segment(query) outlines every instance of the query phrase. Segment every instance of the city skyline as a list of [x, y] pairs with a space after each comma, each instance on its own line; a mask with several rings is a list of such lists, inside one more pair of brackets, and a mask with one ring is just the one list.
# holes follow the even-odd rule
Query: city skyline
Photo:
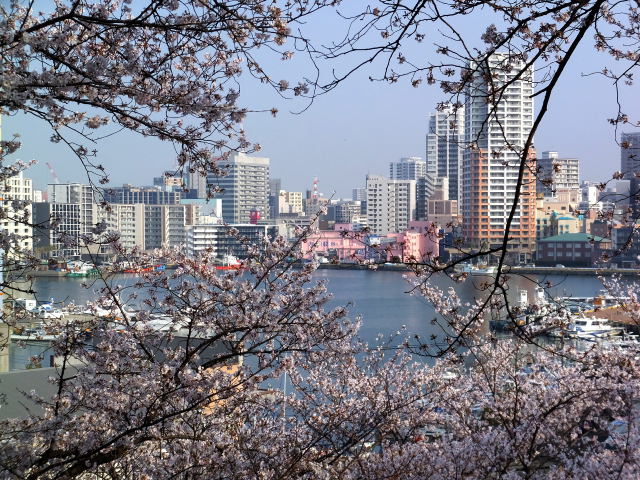
[[[261, 144], [263, 148], [254, 155], [271, 158], [272, 177], [283, 179], [289, 190], [303, 191], [310, 187], [315, 176], [319, 178], [321, 192], [329, 196], [335, 191], [337, 197], [349, 197], [352, 188], [364, 185], [365, 174], [385, 174], [388, 170], [388, 163], [404, 157], [418, 156], [425, 159], [425, 136], [428, 132], [429, 116], [438, 103], [446, 99], [437, 87], [416, 89], [404, 84], [387, 85], [369, 82], [364, 75], [358, 75], [329, 95], [316, 99], [312, 107], [299, 116], [290, 112], [302, 109], [301, 100], [285, 102], [269, 89], [252, 86], [242, 91], [246, 104], [269, 108], [274, 105], [282, 112], [274, 119], [267, 113], [248, 115], [244, 125], [250, 139]], [[557, 151], [563, 156], [579, 158], [581, 162], [581, 180], [606, 181], [620, 166], [619, 139], [623, 132], [631, 133], [640, 129], [629, 125], [620, 127], [616, 138], [614, 127], [606, 120], [616, 116], [615, 91], [603, 77], [582, 76], [599, 57], [592, 49], [583, 48], [577, 52], [576, 60], [567, 66], [567, 74], [558, 85], [547, 115], [536, 136], [535, 151]], [[135, 135], [121, 133], [98, 142], [96, 162], [104, 165], [111, 178], [110, 185], [150, 183], [147, 172], [175, 169], [175, 153], [169, 144]], [[80, 164], [66, 146], [49, 142], [47, 127], [31, 118], [18, 115], [3, 118], [3, 134], [6, 139], [19, 132], [23, 146], [11, 159], [37, 160], [38, 164], [30, 168], [27, 175], [34, 179], [34, 188], [43, 188], [51, 179], [46, 163], [51, 163], [63, 181], [87, 181]], [[640, 105], [627, 104], [630, 119], [640, 118]], [[353, 185], [356, 178], [362, 185]], [[610, 167], [603, 170], [603, 162]]]

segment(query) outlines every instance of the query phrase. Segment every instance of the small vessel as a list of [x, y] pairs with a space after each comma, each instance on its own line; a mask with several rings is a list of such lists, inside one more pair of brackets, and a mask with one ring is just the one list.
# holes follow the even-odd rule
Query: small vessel
[[595, 296], [583, 296], [585, 297], [571, 296], [561, 297], [557, 299], [557, 302], [565, 306], [569, 310], [574, 313], [589, 310], [615, 307], [625, 303], [629, 300], [628, 297], [617, 297], [612, 295], [606, 290], [600, 290]]
[[157, 264], [155, 265], [148, 265], [128, 267], [123, 270], [123, 273], [144, 273], [156, 271], [162, 271], [166, 269], [166, 265], [162, 264]]
[[216, 270], [237, 270], [242, 268], [242, 263], [234, 255], [228, 254], [223, 256], [222, 263], [221, 265], [216, 265]]
[[574, 316], [566, 328], [552, 331], [550, 335], [557, 337], [567, 336], [572, 338], [587, 339], [594, 339], [607, 337], [621, 333], [621, 329], [613, 328], [607, 318], [590, 317], [582, 316]]
[[538, 287], [535, 292], [536, 296], [534, 303], [529, 303], [528, 290], [519, 288], [517, 301], [515, 303], [516, 309], [513, 310], [515, 317], [504, 318], [503, 312], [499, 312], [499, 318], [490, 320], [490, 327], [495, 330], [500, 331], [507, 331], [512, 330], [518, 327], [522, 327], [539, 321], [550, 313], [549, 307], [544, 294], [544, 289]]
[[69, 262], [68, 265], [68, 273], [65, 275], [68, 277], [81, 277], [96, 276], [100, 273], [92, 264], [84, 262]]
[[464, 263], [466, 264], [462, 264], [458, 270], [459, 273], [466, 273], [472, 275], [494, 275], [497, 271], [497, 266], [487, 265], [475, 265], [468, 263]]

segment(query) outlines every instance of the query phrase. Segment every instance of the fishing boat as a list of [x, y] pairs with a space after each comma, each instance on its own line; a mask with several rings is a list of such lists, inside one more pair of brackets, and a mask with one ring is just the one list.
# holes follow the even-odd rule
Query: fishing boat
[[497, 267], [490, 265], [484, 265], [478, 264], [476, 265], [468, 263], [460, 264], [455, 270], [459, 273], [466, 273], [472, 275], [494, 275], [497, 271]]
[[557, 337], [565, 337], [592, 340], [590, 339], [603, 338], [623, 333], [621, 329], [612, 327], [608, 319], [595, 317], [587, 317], [582, 315], [578, 316], [574, 315], [567, 327], [553, 331], [550, 335]]
[[166, 265], [162, 264], [155, 264], [157, 265], [152, 265], [136, 266], [123, 269], [123, 273], [135, 273], [135, 274], [151, 272], [156, 271], [162, 271], [166, 269]]
[[242, 268], [242, 263], [233, 255], [228, 254], [223, 257], [221, 265], [217, 265], [214, 267], [218, 270], [237, 270]]
[[84, 262], [70, 262], [67, 266], [68, 270], [67, 277], [83, 277], [96, 276], [100, 273], [92, 264]]
[[619, 297], [611, 295], [607, 290], [600, 290], [596, 295], [590, 296], [570, 296], [560, 297], [556, 299], [558, 303], [565, 306], [569, 310], [574, 313], [590, 310], [616, 307], [628, 301], [628, 297]]

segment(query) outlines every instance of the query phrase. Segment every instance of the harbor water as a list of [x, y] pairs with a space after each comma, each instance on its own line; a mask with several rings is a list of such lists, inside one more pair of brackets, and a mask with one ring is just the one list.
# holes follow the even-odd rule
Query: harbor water
[[[442, 334], [440, 328], [431, 324], [431, 320], [437, 316], [434, 307], [415, 290], [412, 294], [411, 273], [387, 271], [349, 270], [318, 270], [314, 275], [314, 281], [324, 281], [332, 297], [327, 308], [346, 305], [350, 318], [360, 317], [362, 321], [360, 336], [369, 343], [376, 342], [379, 335], [386, 338], [398, 332], [402, 335], [416, 336], [427, 339], [432, 335]], [[563, 296], [587, 296], [595, 294], [604, 287], [596, 276], [564, 276], [556, 275], [523, 277], [513, 275], [508, 284], [511, 297], [514, 302], [520, 289], [529, 290], [529, 298], [534, 298], [535, 281], [549, 284], [547, 291], [552, 297]], [[32, 287], [39, 301], [47, 301], [53, 298], [58, 303], [81, 305], [98, 297], [101, 284], [98, 280], [82, 278], [43, 278], [34, 279]], [[446, 292], [452, 287], [462, 299], [469, 302], [486, 295], [482, 285], [490, 281], [490, 277], [474, 276], [461, 283], [456, 283], [444, 276], [431, 278], [430, 282]], [[43, 353], [47, 348], [46, 342], [29, 342], [25, 348], [10, 345], [8, 359], [0, 365], [2, 370], [21, 370], [30, 364], [31, 357]], [[113, 281], [119, 284], [129, 285], [135, 282], [136, 276], [123, 274], [115, 276]]]

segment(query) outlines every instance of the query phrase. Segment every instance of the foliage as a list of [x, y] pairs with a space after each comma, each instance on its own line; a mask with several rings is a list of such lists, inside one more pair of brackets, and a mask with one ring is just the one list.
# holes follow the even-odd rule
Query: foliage
[[[345, 309], [324, 310], [328, 298], [323, 285], [311, 283], [312, 265], [293, 271], [287, 261], [298, 252], [281, 238], [253, 249], [242, 271], [218, 275], [208, 254], [192, 260], [175, 251], [157, 253], [164, 261], [179, 265], [177, 271], [146, 273], [134, 287], [106, 286], [89, 323], [50, 321], [48, 328], [60, 334], [54, 342], [57, 366], [51, 399], [25, 393], [43, 412], [0, 422], [0, 472], [7, 478], [636, 478], [638, 469], [638, 346], [623, 350], [540, 345], [537, 335], [557, 319], [549, 318], [506, 341], [486, 333], [484, 314], [492, 303], [507, 307], [508, 277], [499, 271], [486, 300], [468, 306], [452, 292], [442, 293], [426, 281], [433, 270], [419, 271], [414, 287], [436, 307], [443, 330], [452, 336], [431, 364], [411, 354], [429, 352], [429, 341], [364, 345], [357, 337], [358, 322], [347, 320]], [[381, 57], [386, 61], [381, 79], [394, 82], [407, 76], [414, 85], [438, 83], [456, 105], [474, 75], [487, 76], [486, 61], [495, 51], [507, 51], [502, 69], [518, 67], [517, 78], [537, 63], [543, 70], [536, 94], [543, 97], [543, 107], [525, 144], [516, 146], [522, 158], [513, 218], [533, 136], [548, 107], [553, 89], [578, 45], [592, 34], [597, 48], [626, 63], [622, 73], [601, 72], [617, 83], [630, 81], [639, 56], [632, 48], [638, 41], [638, 9], [634, 2], [388, 1], [365, 6], [325, 0], [287, 2], [168, 0], [137, 2], [109, 0], [58, 0], [49, 12], [35, 13], [34, 3], [14, 1], [1, 8], [0, 38], [3, 80], [0, 114], [27, 113], [50, 124], [53, 142], [66, 142], [89, 172], [102, 174], [104, 167], [92, 164], [90, 143], [99, 139], [107, 124], [174, 143], [181, 167], [203, 172], [219, 172], [230, 149], [258, 149], [245, 138], [240, 123], [250, 109], [238, 105], [241, 68], [285, 95], [313, 96], [331, 90], [357, 70]], [[267, 73], [255, 56], [258, 49], [270, 51], [285, 60], [304, 52], [316, 67], [347, 57], [346, 72], [332, 70], [329, 82], [318, 76], [289, 82]], [[362, 10], [342, 15], [349, 27], [347, 35], [323, 48], [304, 35], [303, 24], [320, 10], [346, 6]], [[502, 26], [489, 26], [482, 36], [484, 47], [471, 47], [449, 21], [484, 9], [500, 14]], [[444, 28], [448, 45], [437, 45], [437, 53], [450, 60], [420, 66], [400, 50], [406, 40], [426, 41], [429, 26]], [[2, 142], [2, 161], [19, 148], [18, 138]], [[509, 85], [498, 85], [487, 95], [493, 109]], [[3, 233], [1, 248], [10, 250], [18, 239]], [[509, 239], [508, 222], [499, 260], [502, 266]], [[2, 180], [24, 167], [3, 167]], [[613, 123], [629, 122], [621, 109]], [[287, 392], [278, 386], [284, 376]], [[141, 264], [156, 259], [140, 257]]]

